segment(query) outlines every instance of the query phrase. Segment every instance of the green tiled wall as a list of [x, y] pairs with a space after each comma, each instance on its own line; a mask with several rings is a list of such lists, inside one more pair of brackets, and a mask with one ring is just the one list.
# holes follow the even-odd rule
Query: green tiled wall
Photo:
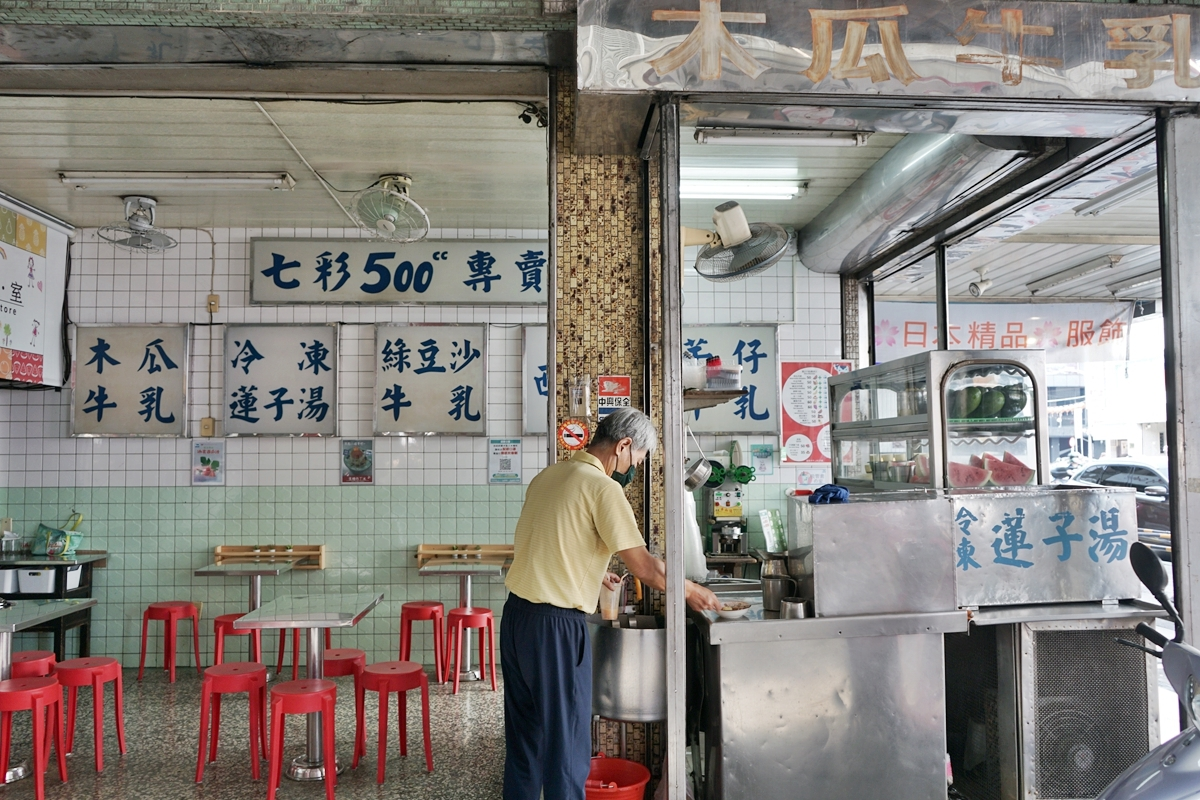
[[[74, 508], [85, 515], [83, 548], [109, 551], [108, 568], [95, 570], [92, 654], [116, 657], [127, 667], [138, 663], [142, 611], [149, 602], [182, 598], [203, 604], [200, 641], [206, 664], [212, 659], [212, 619], [219, 614], [243, 612], [248, 608], [247, 580], [194, 577], [193, 570], [211, 563], [214, 545], [324, 543], [329, 553], [326, 570], [296, 571], [262, 581], [264, 600], [280, 594], [381, 591], [386, 599], [355, 628], [334, 632], [334, 646], [362, 648], [370, 661], [394, 659], [398, 653], [399, 608], [406, 600], [433, 599], [457, 606], [458, 580], [418, 576], [414, 552], [419, 543], [510, 543], [524, 497], [524, 486], [305, 487], [188, 488], [0, 488], [0, 516], [13, 516], [15, 530], [30, 535], [40, 521], [56, 523], [66, 519]], [[506, 595], [500, 578], [474, 579], [474, 605], [485, 605], [499, 613]], [[413, 642], [414, 658], [432, 664], [430, 625], [418, 622]], [[48, 648], [49, 636], [18, 633], [13, 646], [18, 649]], [[161, 625], [152, 625], [148, 663], [161, 664]], [[228, 644], [237, 658], [243, 658], [244, 638]], [[273, 633], [264, 642], [265, 651], [273, 655], [278, 641]], [[179, 637], [186, 654], [192, 649]]]

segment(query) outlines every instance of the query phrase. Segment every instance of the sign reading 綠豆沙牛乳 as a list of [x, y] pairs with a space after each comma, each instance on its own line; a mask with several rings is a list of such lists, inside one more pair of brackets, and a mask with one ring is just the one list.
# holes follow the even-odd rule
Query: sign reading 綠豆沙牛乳
[[413, 326], [381, 324], [376, 326], [374, 424], [376, 434], [447, 433], [465, 435], [482, 435], [486, 433], [486, 325], [431, 325]]
[[546, 304], [547, 247], [545, 242], [520, 240], [420, 241], [412, 244], [370, 240], [276, 239], [256, 238], [251, 240], [251, 302], [266, 304], [358, 303], [487, 304]]

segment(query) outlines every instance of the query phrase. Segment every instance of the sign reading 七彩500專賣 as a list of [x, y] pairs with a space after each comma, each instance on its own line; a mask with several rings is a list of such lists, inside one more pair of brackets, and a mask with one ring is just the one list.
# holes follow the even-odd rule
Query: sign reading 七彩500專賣
[[224, 340], [224, 419], [226, 435], [335, 435], [336, 429], [337, 325], [233, 325], [226, 328]]
[[265, 239], [251, 239], [252, 276], [251, 302], [264, 304], [361, 303], [482, 304], [546, 304], [547, 249], [546, 242], [512, 240], [424, 241], [406, 244], [367, 240]]
[[78, 436], [186, 436], [186, 391], [188, 366], [187, 325], [147, 325], [142, 326], [79, 326], [76, 330], [74, 387], [72, 393], [72, 433]]
[[447, 433], [465, 435], [484, 435], [486, 431], [486, 326], [482, 324], [446, 326], [408, 326], [381, 324], [376, 326], [375, 358], [376, 368], [374, 407], [375, 433], [381, 435], [407, 433]]

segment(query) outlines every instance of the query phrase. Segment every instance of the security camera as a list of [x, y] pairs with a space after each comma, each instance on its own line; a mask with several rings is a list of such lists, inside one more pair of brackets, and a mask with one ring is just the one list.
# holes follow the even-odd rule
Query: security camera
[[979, 281], [970, 283], [969, 290], [972, 297], [981, 297], [992, 285], [992, 281], [989, 279], [982, 279]]

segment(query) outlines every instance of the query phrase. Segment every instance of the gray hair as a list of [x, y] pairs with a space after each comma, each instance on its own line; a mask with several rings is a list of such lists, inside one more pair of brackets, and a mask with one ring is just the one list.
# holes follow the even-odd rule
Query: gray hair
[[631, 438], [633, 450], [645, 450], [652, 454], [656, 448], [658, 432], [649, 417], [641, 411], [630, 408], [621, 408], [603, 417], [596, 429], [592, 444], [614, 444], [625, 438]]

